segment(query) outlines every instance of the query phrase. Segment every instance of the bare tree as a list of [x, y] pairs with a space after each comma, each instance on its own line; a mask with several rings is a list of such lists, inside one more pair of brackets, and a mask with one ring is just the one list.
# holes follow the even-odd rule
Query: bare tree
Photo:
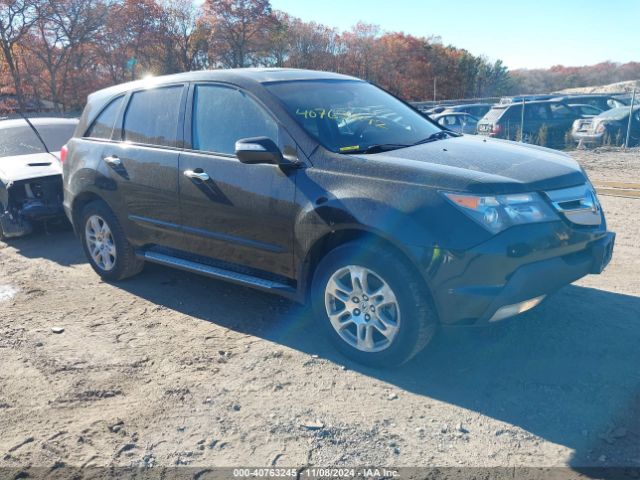
[[28, 33], [30, 29], [38, 18], [37, 0], [0, 0], [0, 47], [8, 70], [11, 76], [19, 105], [24, 111], [25, 105], [24, 92], [22, 86], [22, 80], [16, 55], [15, 49], [18, 44]]
[[247, 66], [259, 63], [265, 57], [268, 46], [269, 35], [275, 21], [269, 0], [207, 0], [204, 5], [205, 20], [211, 27], [211, 46], [213, 55], [222, 66], [234, 68]]
[[206, 38], [198, 21], [202, 13], [202, 9], [191, 0], [163, 0], [160, 4], [163, 10], [162, 34], [164, 46], [164, 73], [169, 73], [192, 70], [197, 68], [201, 55], [206, 49]]
[[37, 5], [38, 17], [33, 27], [37, 40], [28, 47], [32, 51], [33, 55], [41, 61], [47, 74], [46, 81], [50, 98], [56, 111], [64, 106], [64, 96], [69, 82], [73, 77], [71, 69], [74, 64], [82, 63], [77, 57], [87, 50], [87, 46], [95, 41], [94, 35], [104, 24], [106, 17], [106, 7], [102, 0], [47, 0]]

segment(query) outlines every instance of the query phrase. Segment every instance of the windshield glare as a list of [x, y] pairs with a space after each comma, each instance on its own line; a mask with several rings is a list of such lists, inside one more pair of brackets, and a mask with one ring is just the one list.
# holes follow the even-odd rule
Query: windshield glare
[[281, 100], [293, 118], [313, 137], [322, 145], [333, 152], [348, 153], [361, 152], [375, 145], [411, 145], [442, 130], [405, 104], [378, 88], [364, 81], [308, 81], [282, 82], [270, 84], [266, 87]]

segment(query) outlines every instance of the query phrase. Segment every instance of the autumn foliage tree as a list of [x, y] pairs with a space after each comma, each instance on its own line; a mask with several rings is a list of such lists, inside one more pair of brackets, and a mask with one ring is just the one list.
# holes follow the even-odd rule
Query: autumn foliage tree
[[274, 11], [269, 0], [91, 0], [0, 0], [0, 113], [22, 106], [38, 105], [61, 111], [79, 111], [88, 94], [97, 89], [149, 75], [159, 75], [199, 69], [269, 66], [329, 70], [364, 78], [408, 100], [432, 99], [435, 93], [437, 100], [497, 96], [508, 93], [529, 93], [558, 90], [562, 88], [640, 78], [640, 63], [616, 64], [608, 62], [589, 67], [556, 67], [546, 70], [525, 70], [509, 72], [501, 61], [492, 61], [442, 42], [438, 36], [419, 37], [401, 32], [386, 32], [380, 26], [359, 22], [346, 32], [315, 22], [307, 22], [281, 11]]
[[204, 22], [210, 25], [210, 54], [215, 64], [228, 68], [246, 67], [262, 63], [262, 59], [266, 57], [270, 33], [275, 27], [276, 23], [269, 0], [206, 0], [204, 6]]

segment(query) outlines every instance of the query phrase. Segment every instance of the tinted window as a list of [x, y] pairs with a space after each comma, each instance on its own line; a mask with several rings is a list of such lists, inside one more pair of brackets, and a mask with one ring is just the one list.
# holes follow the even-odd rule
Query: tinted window
[[193, 149], [219, 153], [234, 154], [236, 141], [240, 139], [259, 136], [265, 136], [271, 138], [274, 142], [278, 142], [278, 129], [277, 125], [267, 112], [250, 97], [238, 90], [231, 88], [212, 85], [201, 85], [196, 87], [194, 95], [194, 102], [192, 132]]
[[[25, 122], [25, 126], [20, 126], [2, 129], [0, 132], [0, 157], [42, 153], [46, 152], [41, 142], [30, 127]], [[72, 137], [76, 124], [70, 124], [68, 125], [36, 125], [37, 130], [51, 152], [59, 151], [64, 144]]]
[[525, 118], [533, 120], [545, 120], [549, 118], [547, 107], [546, 105], [534, 104], [525, 105]]
[[110, 139], [112, 134], [113, 128], [124, 97], [119, 97], [112, 101], [98, 116], [88, 131], [85, 136], [90, 137], [104, 139]]
[[571, 118], [575, 116], [575, 115], [569, 108], [562, 104], [550, 104], [550, 108], [552, 113], [552, 117], [560, 119], [567, 118]]
[[454, 126], [458, 124], [458, 117], [456, 116], [445, 116], [441, 118], [440, 118], [438, 122], [440, 124], [447, 127]]
[[124, 123], [124, 140], [144, 144], [173, 147], [177, 146], [177, 139], [178, 121], [181, 97], [183, 90], [182, 86], [151, 89], [137, 92], [133, 94], [126, 113]]

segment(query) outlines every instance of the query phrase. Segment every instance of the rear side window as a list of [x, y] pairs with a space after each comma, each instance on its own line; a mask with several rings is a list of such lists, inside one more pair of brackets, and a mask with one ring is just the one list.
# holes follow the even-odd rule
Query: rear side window
[[260, 136], [267, 136], [278, 144], [278, 128], [276, 123], [266, 111], [250, 97], [236, 89], [214, 85], [198, 85], [195, 90], [194, 97], [192, 131], [192, 149], [217, 153], [235, 154], [235, 142], [239, 139]]
[[87, 132], [86, 132], [85, 137], [104, 139], [109, 139], [111, 138], [114, 125], [122, 104], [123, 98], [123, 95], [111, 101], [105, 109], [100, 113]]
[[180, 105], [183, 89], [183, 85], [170, 87], [158, 88], [135, 92], [132, 96], [125, 115], [123, 140], [137, 143], [161, 146], [176, 147], [178, 143], [178, 130]]
[[487, 112], [483, 119], [484, 120], [492, 122], [497, 120], [505, 111], [505, 109], [503, 108], [493, 108]]
[[572, 118], [576, 115], [568, 107], [562, 104], [550, 104], [550, 108], [553, 118], [560, 119]]

